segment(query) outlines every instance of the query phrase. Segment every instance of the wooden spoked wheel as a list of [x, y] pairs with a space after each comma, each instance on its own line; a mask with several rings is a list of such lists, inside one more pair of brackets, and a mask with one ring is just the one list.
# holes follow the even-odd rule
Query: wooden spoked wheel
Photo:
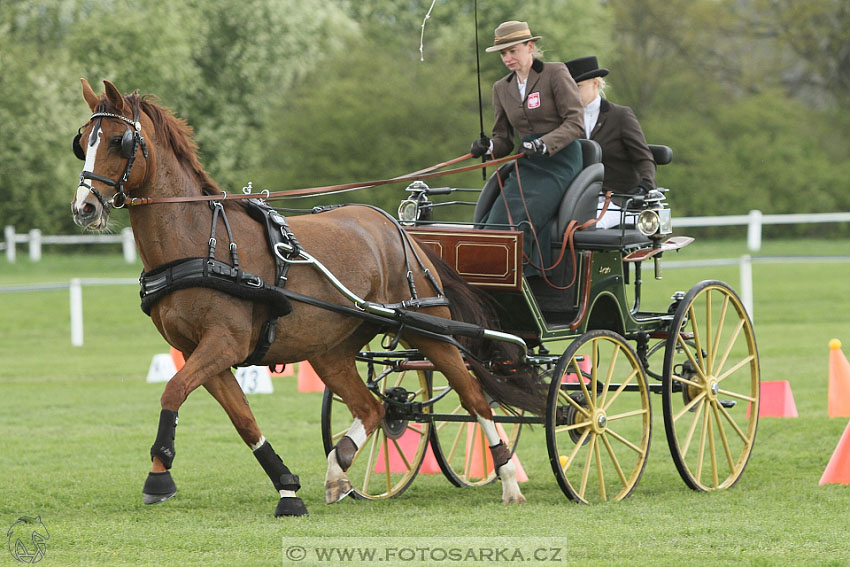
[[612, 331], [594, 330], [575, 338], [559, 361], [550, 386], [545, 424], [547, 444], [551, 465], [559, 486], [570, 499], [585, 503], [622, 500], [632, 493], [640, 479], [648, 458], [651, 434], [651, 408], [645, 374], [636, 354], [623, 337]]
[[[434, 455], [443, 473], [452, 484], [459, 487], [486, 485], [495, 481], [496, 477], [488, 442], [477, 421], [462, 422], [442, 420], [436, 417], [431, 432], [431, 444]], [[439, 415], [461, 416], [470, 417], [462, 407], [456, 393], [449, 385], [444, 375], [438, 372], [429, 372], [433, 397], [444, 396], [434, 404], [432, 412]], [[497, 422], [497, 429], [508, 450], [513, 454], [521, 432], [521, 423], [501, 423]], [[496, 406], [493, 410], [494, 417], [511, 415], [503, 406]]]
[[666, 345], [662, 384], [663, 413], [668, 444], [677, 469], [685, 483], [694, 490], [705, 491], [727, 488], [739, 481], [751, 454], [756, 434], [759, 408], [759, 360], [752, 324], [740, 299], [728, 285], [719, 281], [703, 281], [692, 288], [680, 302], [674, 315]]
[[[431, 423], [418, 423], [406, 418], [390, 404], [385, 403], [386, 414], [380, 425], [359, 449], [346, 474], [355, 490], [350, 494], [356, 498], [372, 500], [386, 499], [398, 495], [408, 488], [417, 474], [425, 456], [429, 441]], [[382, 394], [397, 400], [416, 403], [425, 401], [430, 397], [425, 373], [414, 371], [403, 371], [389, 374], [380, 381], [379, 389]], [[352, 422], [352, 416], [342, 399], [325, 389], [322, 407], [322, 434], [325, 453], [329, 453], [342, 436], [348, 432]], [[426, 407], [423, 412], [429, 411]]]

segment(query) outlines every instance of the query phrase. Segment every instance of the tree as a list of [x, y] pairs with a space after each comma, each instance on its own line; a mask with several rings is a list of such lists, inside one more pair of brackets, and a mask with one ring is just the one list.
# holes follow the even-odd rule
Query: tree
[[111, 79], [123, 92], [157, 93], [164, 104], [193, 125], [208, 169], [226, 187], [242, 181], [245, 171], [254, 170], [264, 142], [260, 137], [275, 101], [321, 57], [323, 50], [336, 43], [337, 33], [353, 25], [334, 5], [313, 6], [294, 0], [251, 0], [235, 4], [225, 0], [194, 1], [176, 4], [162, 0], [141, 3], [109, 0], [8, 0], [0, 5], [0, 55], [3, 71], [0, 81], [0, 120], [4, 135], [0, 137], [0, 198], [5, 203], [0, 212], [0, 223], [37, 227], [56, 233], [73, 229], [67, 205], [80, 166], [69, 149], [75, 130], [89, 115], [80, 95], [79, 77], [87, 77], [96, 89], [101, 79]]
[[[436, 3], [425, 29], [421, 62], [419, 50], [422, 19], [431, 3], [404, 3], [396, 9], [392, 1], [372, 0], [347, 6], [359, 20], [359, 34], [348, 38], [347, 45], [331, 56], [282, 101], [266, 134], [268, 142], [264, 167], [258, 178], [271, 189], [288, 189], [392, 177], [464, 154], [480, 132], [472, 2]], [[609, 29], [605, 10], [596, 2], [578, 5], [561, 0], [549, 0], [529, 7], [528, 21], [540, 22], [531, 29], [542, 36], [547, 60], [562, 60], [591, 53], [604, 53]], [[515, 9], [515, 5], [500, 1], [481, 3], [479, 21], [482, 102], [484, 129], [488, 133], [492, 126], [491, 84], [507, 73], [498, 56], [483, 50], [493, 42], [493, 29]], [[332, 195], [323, 201], [355, 200], [366, 201], [393, 211], [405, 194], [402, 187], [391, 185], [340, 197]], [[483, 185], [479, 172], [434, 179], [433, 184], [477, 188]], [[319, 201], [293, 201], [292, 206], [307, 206]], [[570, 15], [561, 19], [551, 18], [553, 13]]]

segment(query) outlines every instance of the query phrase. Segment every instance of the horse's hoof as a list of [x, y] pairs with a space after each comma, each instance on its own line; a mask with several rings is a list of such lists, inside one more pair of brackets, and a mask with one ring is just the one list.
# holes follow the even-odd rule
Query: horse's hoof
[[325, 499], [327, 504], [332, 504], [340, 501], [353, 491], [353, 488], [350, 482], [346, 477], [333, 482], [325, 482]]
[[514, 504], [519, 505], [525, 504], [527, 501], [525, 497], [520, 492], [519, 494], [508, 497], [503, 498], [503, 504], [508, 505]]
[[308, 512], [301, 498], [297, 497], [281, 497], [278, 503], [275, 512], [275, 517], [288, 516], [298, 516], [307, 515]]
[[169, 499], [176, 494], [177, 488], [169, 471], [158, 473], [150, 472], [147, 478], [143, 490], [143, 502], [145, 505], [156, 504]]

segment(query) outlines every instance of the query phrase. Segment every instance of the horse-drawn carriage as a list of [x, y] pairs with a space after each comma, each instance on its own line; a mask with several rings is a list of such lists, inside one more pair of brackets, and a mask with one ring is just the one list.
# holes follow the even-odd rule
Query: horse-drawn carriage
[[[515, 229], [483, 230], [475, 227], [498, 196], [497, 174], [506, 178], [512, 163], [493, 174], [476, 201], [472, 225], [431, 222], [433, 204], [428, 196], [448, 193], [450, 188], [431, 189], [421, 181], [411, 184], [397, 214], [409, 234], [436, 252], [469, 283], [487, 291], [495, 299], [504, 331], [521, 338], [528, 348], [527, 357], [549, 384], [545, 413], [536, 416], [503, 409], [494, 418], [504, 441], [515, 451], [523, 424], [543, 424], [552, 471], [567, 497], [582, 502], [625, 498], [635, 489], [647, 462], [652, 426], [650, 394], [661, 394], [664, 426], [673, 461], [686, 484], [697, 491], [727, 488], [739, 481], [752, 450], [757, 424], [759, 392], [759, 360], [751, 323], [741, 301], [730, 287], [721, 281], [702, 281], [686, 293], [676, 291], [666, 312], [641, 311], [642, 262], [652, 260], [659, 280], [661, 253], [688, 245], [693, 238], [672, 236], [671, 215], [662, 189], [639, 195], [621, 195], [620, 228], [596, 229], [588, 221], [596, 218], [603, 173], [600, 148], [594, 141], [582, 140], [584, 167], [566, 192], [552, 227], [553, 258], [562, 257], [547, 278], [522, 276], [522, 232]], [[352, 494], [365, 498], [385, 498], [400, 493], [412, 482], [430, 449], [443, 474], [456, 486], [487, 484], [497, 477], [474, 418], [465, 414], [445, 379], [414, 350], [366, 350], [358, 356], [366, 369], [367, 385], [386, 407], [386, 416], [370, 443], [371, 450], [362, 452], [348, 477], [362, 479]], [[326, 390], [322, 418], [325, 449], [329, 451], [346, 427], [334, 424], [335, 396]], [[657, 165], [669, 164], [673, 153], [667, 146], [651, 146]], [[570, 230], [587, 223], [583, 230]]]
[[[759, 404], [759, 360], [751, 322], [737, 294], [721, 281], [703, 281], [684, 293], [676, 292], [665, 312], [641, 311], [642, 261], [659, 262], [662, 253], [685, 246], [691, 239], [670, 236], [671, 218], [662, 191], [623, 197], [623, 223], [616, 229], [594, 229], [603, 171], [596, 143], [583, 144], [584, 167], [567, 190], [552, 228], [558, 265], [539, 280], [522, 276], [522, 232], [475, 228], [498, 194], [500, 169], [483, 188], [469, 225], [426, 222], [420, 213], [433, 207], [428, 194], [445, 192], [414, 182], [397, 219], [368, 206], [339, 206], [287, 219], [266, 203], [274, 194], [229, 195], [217, 187], [198, 162], [188, 126], [157, 104], [136, 94], [124, 96], [110, 83], [99, 97], [84, 79], [82, 94], [93, 114], [74, 141], [74, 151], [85, 164], [72, 205], [75, 223], [95, 230], [108, 227], [110, 208], [127, 206], [145, 270], [140, 278], [142, 307], [169, 343], [183, 352], [187, 363], [164, 387], [157, 437], [151, 450], [152, 468], [143, 491], [146, 504], [164, 501], [177, 492], [169, 471], [174, 461], [177, 412], [191, 391], [203, 385], [220, 403], [281, 496], [275, 515], [302, 515], [307, 510], [295, 494], [301, 484], [263, 436], [230, 369], [235, 365], [310, 362], [327, 386], [322, 405], [322, 436], [328, 456], [326, 502], [350, 495], [370, 499], [393, 497], [407, 488], [424, 464], [439, 469], [457, 486], [485, 484], [501, 477], [504, 502], [522, 502], [514, 456], [522, 425], [543, 424], [551, 466], [560, 487], [572, 499], [585, 502], [626, 498], [635, 488], [647, 463], [651, 434], [651, 394], [660, 394], [667, 441], [680, 476], [695, 491], [730, 487], [740, 479], [754, 446]], [[669, 148], [653, 148], [658, 164], [671, 161]], [[419, 173], [384, 182], [427, 178]]]

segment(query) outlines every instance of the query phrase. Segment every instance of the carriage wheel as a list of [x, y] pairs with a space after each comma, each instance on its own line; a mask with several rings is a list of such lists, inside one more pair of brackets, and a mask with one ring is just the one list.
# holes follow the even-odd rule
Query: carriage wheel
[[[393, 417], [393, 411], [385, 402], [386, 414], [380, 425], [359, 449], [350, 467], [346, 473], [354, 489], [351, 495], [358, 499], [376, 500], [389, 498], [404, 492], [414, 480], [425, 457], [431, 428], [431, 423], [417, 423], [401, 417]], [[352, 423], [352, 416], [342, 399], [326, 389], [323, 397], [321, 418], [323, 443], [326, 454], [330, 452], [341, 437], [347, 433]], [[389, 373], [380, 383], [380, 391], [386, 396], [410, 402], [423, 402], [429, 398], [429, 389], [424, 373], [411, 371]], [[429, 412], [429, 408], [423, 408], [422, 412]]]
[[623, 337], [612, 331], [594, 330], [577, 337], [559, 360], [550, 386], [545, 424], [548, 451], [552, 468], [560, 487], [570, 499], [585, 503], [624, 499], [630, 495], [639, 481], [647, 462], [651, 433], [651, 408], [645, 374], [636, 354]]
[[736, 483], [742, 475], [752, 451], [757, 428], [759, 401], [759, 362], [752, 324], [739, 298], [727, 284], [719, 281], [703, 281], [692, 288], [680, 302], [673, 319], [666, 345], [662, 385], [663, 413], [668, 444], [675, 464], [682, 478], [690, 488], [700, 491], [728, 488]]
[[[434, 455], [443, 473], [452, 484], [459, 487], [487, 485], [494, 482], [496, 478], [488, 443], [477, 421], [467, 422], [444, 421], [436, 418], [431, 431], [431, 444]], [[438, 372], [430, 372], [432, 396], [446, 395], [434, 404], [433, 413], [461, 416], [470, 415], [462, 407], [456, 393], [449, 385], [444, 375]], [[520, 435], [521, 423], [497, 423], [497, 428], [502, 439], [512, 456]], [[494, 417], [512, 415], [502, 406], [498, 406], [492, 410]]]

